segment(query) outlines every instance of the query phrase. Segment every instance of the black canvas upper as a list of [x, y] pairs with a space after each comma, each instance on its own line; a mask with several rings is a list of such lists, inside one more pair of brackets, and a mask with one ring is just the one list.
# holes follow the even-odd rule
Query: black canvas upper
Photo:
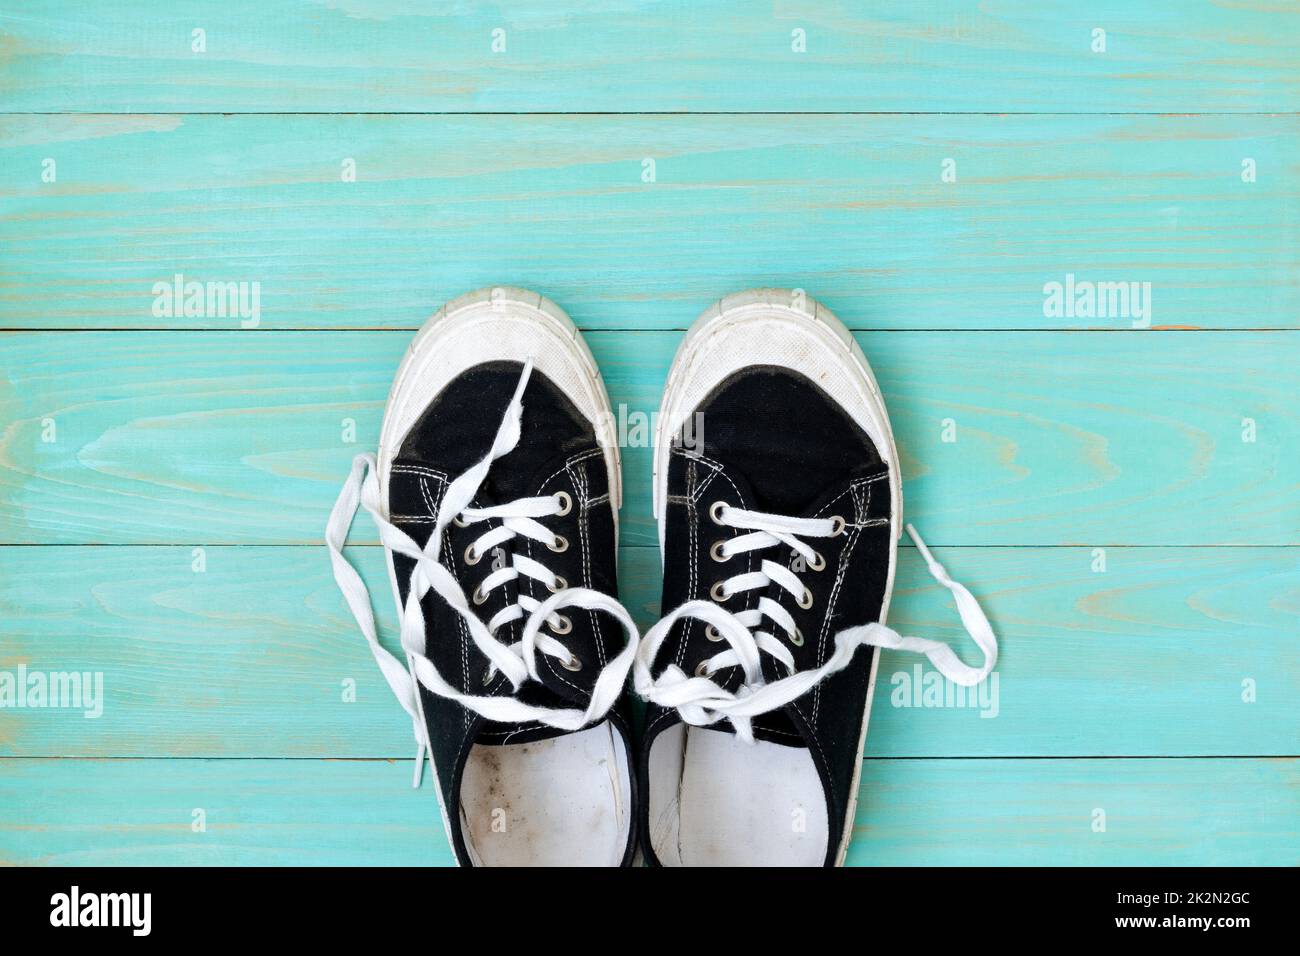
[[[698, 406], [692, 448], [676, 442], [670, 452], [665, 516], [663, 609], [666, 613], [689, 599], [707, 599], [714, 583], [759, 567], [763, 559], [786, 563], [813, 594], [812, 607], [803, 610], [784, 589], [774, 584], [764, 593], [791, 613], [804, 638], [802, 647], [785, 640], [799, 671], [819, 668], [833, 652], [835, 632], [879, 620], [888, 585], [891, 511], [889, 470], [867, 433], [836, 403], [809, 380], [784, 368], [756, 366], [741, 370], [723, 382]], [[833, 864], [843, 831], [844, 816], [858, 770], [858, 748], [874, 648], [862, 647], [848, 665], [787, 706], [753, 720], [756, 739], [809, 750], [825, 790], [830, 830], [826, 863]], [[805, 569], [792, 551], [778, 547], [738, 554], [724, 562], [714, 561], [709, 551], [716, 542], [743, 533], [714, 523], [708, 511], [717, 500], [742, 509], [801, 517], [843, 516], [847, 527], [838, 537], [807, 539], [827, 561], [824, 570]], [[708, 639], [704, 622], [687, 618], [677, 623], [657, 655], [656, 670], [674, 662], [688, 674], [725, 647]], [[648, 754], [656, 736], [681, 721], [677, 711], [648, 705], [641, 759], [641, 808], [647, 807]], [[720, 606], [734, 612], [756, 607], [762, 591], [737, 593]], [[739, 666], [715, 673], [712, 680], [733, 691], [743, 679]], [[763, 653], [764, 675], [770, 681], [786, 676], [785, 667]], [[647, 859], [656, 862], [643, 809], [642, 828]], [[732, 733], [731, 723], [722, 720], [706, 730]]]
[[[514, 538], [470, 564], [464, 555], [468, 546], [499, 522], [477, 522], [463, 528], [453, 523], [445, 527], [440, 559], [469, 595], [516, 546], [564, 578], [570, 587], [588, 587], [616, 597], [616, 535], [606, 463], [592, 426], [547, 376], [534, 369], [524, 393], [521, 439], [515, 448], [493, 464], [473, 506], [488, 507], [520, 498], [568, 492], [574, 505], [567, 515], [548, 517], [542, 523], [569, 541], [567, 550], [557, 553], [530, 539]], [[448, 483], [487, 454], [523, 370], [518, 362], [494, 362], [468, 369], [445, 388], [411, 428], [391, 466], [388, 487], [389, 520], [425, 547]], [[491, 721], [418, 685], [431, 751], [458, 859], [468, 861], [458, 810], [463, 769], [471, 746], [529, 742], [567, 733], [539, 723], [505, 724]], [[572, 672], [550, 655], [538, 654], [541, 682], [527, 681], [516, 695], [525, 702], [553, 708], [586, 708], [599, 670], [622, 648], [627, 638], [616, 620], [603, 612], [571, 608], [563, 611], [574, 626], [559, 639], [584, 665]], [[489, 660], [474, 646], [462, 617], [432, 591], [422, 600], [427, 630], [426, 654], [447, 681], [466, 694], [510, 697], [516, 692], [500, 672], [485, 683]], [[517, 598], [517, 586], [540, 601], [550, 596], [546, 588], [528, 576], [494, 589], [476, 612], [484, 622]], [[624, 698], [607, 716], [632, 754], [628, 704]], [[401, 599], [405, 602], [414, 562], [399, 554], [392, 555]], [[502, 626], [494, 636], [505, 645], [520, 640], [521, 621]], [[635, 845], [630, 839], [625, 864]]]

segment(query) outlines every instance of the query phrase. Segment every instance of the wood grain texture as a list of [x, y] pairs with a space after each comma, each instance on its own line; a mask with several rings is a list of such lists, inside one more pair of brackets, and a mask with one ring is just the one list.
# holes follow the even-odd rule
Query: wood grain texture
[[[858, 329], [1132, 328], [1300, 328], [1300, 116], [764, 116], [758, 117], [52, 116], [0, 118], [0, 328], [240, 328], [240, 318], [224, 314], [155, 315], [156, 282], [258, 282], [261, 328], [416, 328], [447, 299], [476, 287], [506, 283], [532, 287], [558, 301], [583, 328], [686, 328], [710, 300], [754, 286], [802, 287]], [[1151, 283], [1149, 315], [1045, 315], [1043, 288], [1069, 275], [1088, 281]], [[344, 159], [355, 160], [357, 182], [342, 182]], [[941, 182], [944, 159], [954, 159], [956, 182]], [[643, 182], [643, 159], [654, 159], [655, 183]], [[1242, 182], [1244, 159], [1255, 161], [1255, 182]], [[45, 160], [54, 160], [57, 182], [42, 181]]]
[[[907, 761], [869, 760], [864, 764], [861, 800], [847, 865], [1100, 865], [1193, 866], [1296, 865], [1300, 860], [1300, 762], [1292, 760], [1189, 760]], [[1104, 811], [1105, 833], [1093, 831], [1097, 811]]]
[[[1300, 664], [1294, 655], [1294, 636], [1300, 629], [1300, 552], [1295, 549], [1108, 549], [1105, 573], [1094, 573], [1095, 555], [1083, 548], [939, 549], [939, 560], [976, 590], [1002, 641], [998, 671], [982, 697], [944, 697], [928, 664], [913, 655], [889, 652], [883, 657], [866, 752], [871, 757], [1292, 755], [1299, 739]], [[0, 547], [0, 670], [102, 672], [102, 716], [88, 720], [78, 710], [0, 710], [0, 755], [32, 757], [407, 757], [411, 746], [409, 720], [393, 700], [333, 582], [323, 548], [205, 548], [203, 573], [192, 571], [195, 556], [189, 547]], [[913, 550], [903, 550], [889, 622], [901, 632], [946, 640], [967, 658], [975, 653], [944, 590], [933, 583]], [[620, 560], [621, 595], [643, 630], [657, 619], [660, 581], [658, 549], [624, 548]], [[369, 585], [384, 634], [395, 648], [396, 624], [382, 552], [372, 547], [350, 550]], [[1254, 701], [1243, 701], [1243, 681], [1253, 682]], [[347, 680], [355, 681], [355, 700], [343, 699]]]
[[[2, 20], [0, 93], [10, 110], [39, 111], [707, 111], [1292, 111], [1300, 100], [1292, 55], [1300, 37], [1300, 18], [1293, 3], [1094, 0], [1085, 7], [1062, 0], [1035, 3], [892, 0], [827, 4], [692, 2], [594, 2], [560, 7], [551, 3], [425, 5], [385, 0], [261, 4], [251, 0], [186, 0], [128, 5], [9, 0]], [[1105, 53], [1092, 51], [1094, 28], [1107, 30]], [[206, 30], [206, 52], [193, 52], [192, 30]], [[806, 33], [806, 53], [793, 52], [795, 28]], [[504, 30], [504, 50], [493, 53], [493, 30]]]
[[[866, 760], [863, 787], [847, 862], [851, 865], [1295, 865], [1300, 862], [1300, 770], [1295, 759], [1139, 760]], [[452, 862], [431, 788], [410, 789], [410, 761], [108, 760], [0, 760], [0, 864], [131, 865], [432, 865]], [[196, 808], [204, 811], [205, 833], [191, 829]], [[1097, 810], [1105, 811], [1105, 833], [1092, 829]]]
[[[907, 515], [985, 605], [1002, 640], [995, 699], [935, 707], [909, 654], [884, 655], [850, 864], [1300, 864], [1300, 410], [1300, 73], [1300, 7], [1290, 0], [1037, 2], [936, 0], [742, 5], [713, 0], [413, 4], [403, 0], [188, 0], [125, 4], [8, 0], [0, 14], [0, 330], [0, 374], [0, 669], [102, 671], [105, 712], [0, 709], [0, 864], [450, 864], [432, 790], [409, 791], [410, 730], [342, 605], [319, 536], [352, 454], [373, 447], [392, 374], [413, 330], [446, 299], [482, 285], [523, 284], [555, 298], [585, 330], [623, 416], [654, 411], [679, 332], [719, 295], [756, 286], [803, 287], [855, 329], [881, 380], [901, 449]], [[626, 447], [622, 594], [643, 627], [656, 617], [660, 577], [649, 505], [649, 449]], [[904, 547], [890, 624], [971, 651], [947, 599]], [[154, 285], [176, 277], [258, 285], [257, 332], [231, 314], [159, 314]], [[1049, 315], [1043, 287], [1070, 274], [1083, 281], [1151, 283], [1150, 315]], [[389, 636], [396, 628], [374, 529], [362, 518], [355, 549]]]
[[[902, 458], [906, 514], [935, 545], [1300, 545], [1300, 409], [1300, 333], [859, 333], [887, 400]], [[355, 453], [373, 448], [394, 369], [410, 338], [407, 332], [215, 333], [10, 333], [0, 338], [0, 543], [297, 544], [320, 542], [326, 517]], [[623, 421], [654, 412], [679, 333], [608, 333], [587, 335]], [[624, 452], [624, 544], [656, 544], [649, 503], [650, 448], [629, 446]], [[356, 540], [374, 543], [374, 533], [363, 515]], [[956, 441], [943, 442], [944, 421], [954, 422]], [[348, 421], [355, 422], [355, 443], [344, 442]], [[1246, 441], [1245, 419], [1254, 421], [1254, 441]]]

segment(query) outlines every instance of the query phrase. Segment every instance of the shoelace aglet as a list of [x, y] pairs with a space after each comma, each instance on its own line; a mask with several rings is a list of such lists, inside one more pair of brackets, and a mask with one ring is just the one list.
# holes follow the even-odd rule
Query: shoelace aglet
[[947, 586], [950, 579], [944, 567], [934, 557], [912, 524], [908, 523], [905, 527], [914, 544], [925, 561], [933, 577], [942, 584]]
[[428, 747], [422, 736], [418, 741], [417, 751], [414, 768], [412, 784], [412, 789], [418, 789], [422, 786], [423, 770], [426, 756], [428, 753]]

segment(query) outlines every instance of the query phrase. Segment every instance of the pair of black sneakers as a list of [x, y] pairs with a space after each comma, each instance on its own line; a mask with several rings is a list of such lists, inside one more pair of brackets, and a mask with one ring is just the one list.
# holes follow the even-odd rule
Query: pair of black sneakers
[[[986, 655], [980, 669], [964, 665], [944, 643], [901, 636], [885, 626], [901, 529], [900, 466], [883, 401], [862, 351], [839, 320], [799, 290], [753, 290], [722, 299], [689, 330], [672, 364], [655, 430], [653, 498], [664, 569], [663, 618], [642, 637], [617, 597], [616, 562], [621, 481], [617, 428], [599, 371], [576, 327], [557, 305], [534, 293], [502, 286], [468, 294], [443, 307], [419, 332], [404, 357], [388, 400], [377, 455], [359, 455], [326, 528], [336, 578], [390, 686], [412, 718], [417, 742], [416, 781], [430, 753], [447, 835], [459, 863], [477, 865], [628, 865], [639, 843], [649, 863], [667, 865], [832, 865], [843, 862], [852, 829], [866, 728], [881, 647], [923, 652], [946, 677], [976, 685], [995, 665], [997, 642], [977, 602], [916, 542], [935, 577], [952, 591], [964, 625]], [[365, 585], [341, 552], [357, 507], [364, 506], [379, 527], [401, 623], [402, 661], [381, 646]], [[634, 742], [627, 681], [647, 704], [640, 741]]]

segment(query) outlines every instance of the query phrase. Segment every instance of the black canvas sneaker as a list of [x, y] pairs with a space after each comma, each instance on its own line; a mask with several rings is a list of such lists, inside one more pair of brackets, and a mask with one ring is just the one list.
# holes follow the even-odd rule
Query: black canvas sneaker
[[[591, 355], [569, 318], [554, 303], [522, 289], [498, 288], [469, 294], [448, 304], [419, 331], [400, 366], [386, 408], [377, 455], [359, 455], [325, 532], [337, 580], [389, 684], [413, 719], [417, 741], [416, 784], [428, 748], [449, 841], [462, 865], [627, 865], [635, 847], [635, 797], [630, 726], [623, 689], [636, 647], [636, 628], [616, 596], [617, 513], [620, 499], [619, 456], [608, 399]], [[357, 505], [364, 506], [379, 527], [400, 616], [404, 664], [380, 645], [365, 585], [341, 552]]]
[[982, 668], [968, 667], [943, 643], [901, 636], [885, 626], [902, 516], [898, 458], [885, 408], [866, 360], [847, 329], [817, 302], [786, 290], [757, 290], [731, 296], [711, 308], [689, 331], [671, 367], [658, 421], [653, 489], [664, 566], [663, 619], [642, 638], [634, 669], [634, 687], [649, 703], [640, 754], [641, 826], [647, 860], [662, 865], [831, 865], [843, 862], [852, 830], [860, 765], [878, 657], [881, 647], [923, 652], [945, 676], [967, 686], [981, 682], [995, 664], [997, 641], [978, 603], [916, 542], [937, 580], [952, 590], [965, 627], [986, 654]]

